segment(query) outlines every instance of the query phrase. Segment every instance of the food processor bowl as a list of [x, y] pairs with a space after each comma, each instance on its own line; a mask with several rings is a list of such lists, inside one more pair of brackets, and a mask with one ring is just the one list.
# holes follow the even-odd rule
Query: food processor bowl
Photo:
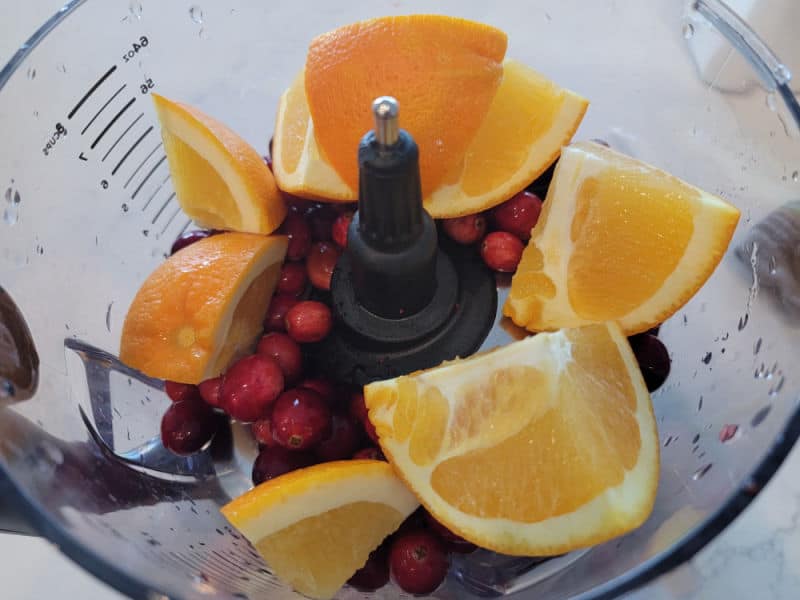
[[[671, 375], [653, 399], [661, 443], [661, 478], [653, 514], [639, 530], [596, 547], [546, 561], [480, 552], [456, 559], [438, 598], [509, 596], [549, 599], [613, 597], [688, 560], [742, 511], [776, 470], [800, 433], [800, 254], [800, 146], [789, 70], [719, 1], [629, 0], [504, 2], [391, 0], [322, 2], [74, 0], [47, 22], [0, 72], [0, 214], [0, 468], [5, 478], [5, 500], [23, 512], [32, 526], [90, 572], [134, 598], [289, 598], [297, 595], [275, 579], [252, 547], [220, 516], [219, 507], [248, 488], [255, 443], [234, 426], [205, 451], [188, 458], [173, 456], [159, 444], [159, 420], [168, 403], [161, 384], [125, 367], [115, 357], [125, 312], [142, 280], [165, 258], [175, 237], [191, 226], [176, 202], [150, 96], [153, 91], [190, 103], [223, 120], [266, 154], [279, 96], [302, 66], [309, 41], [318, 34], [353, 21], [380, 15], [434, 11], [494, 24], [508, 33], [509, 54], [592, 101], [576, 139], [601, 138], [618, 150], [658, 166], [737, 205], [743, 215], [728, 253], [703, 289], [660, 329], [673, 361]], [[521, 334], [498, 315], [484, 348], [504, 344]], [[399, 589], [389, 586], [375, 596], [399, 597]], [[341, 598], [362, 597], [346, 587]]]

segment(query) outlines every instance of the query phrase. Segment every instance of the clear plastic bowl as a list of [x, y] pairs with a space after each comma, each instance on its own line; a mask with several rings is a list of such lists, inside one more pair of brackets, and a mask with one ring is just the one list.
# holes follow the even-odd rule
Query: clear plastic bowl
[[[276, 582], [252, 548], [224, 521], [217, 508], [248, 487], [252, 442], [238, 435], [189, 460], [172, 457], [158, 445], [158, 422], [167, 402], [159, 383], [128, 371], [114, 359], [124, 314], [141, 280], [160, 262], [175, 237], [189, 224], [176, 205], [149, 95], [151, 89], [198, 106], [226, 122], [266, 152], [279, 96], [301, 66], [311, 37], [351, 21], [379, 15], [431, 11], [462, 16], [496, 25], [509, 33], [509, 53], [593, 102], [576, 139], [602, 138], [620, 150], [657, 165], [736, 204], [744, 214], [729, 252], [707, 285], [661, 329], [673, 360], [671, 378], [653, 397], [662, 445], [662, 474], [655, 510], [643, 527], [620, 539], [543, 563], [479, 553], [457, 561], [446, 585], [435, 595], [442, 598], [515, 595], [540, 599], [611, 597], [640, 584], [684, 562], [734, 519], [775, 471], [800, 433], [798, 205], [800, 150], [794, 119], [800, 112], [788, 85], [789, 71], [715, 0], [686, 5], [669, 0], [550, 1], [489, 3], [476, 1], [272, 2], [157, 2], [153, 0], [73, 1], [39, 30], [0, 73], [0, 128], [6, 140], [0, 149], [0, 286], [0, 370], [0, 468], [7, 478], [9, 496], [39, 531], [92, 573], [136, 598], [289, 598], [294, 593]], [[38, 361], [38, 387], [24, 381], [25, 363]], [[21, 345], [21, 318], [27, 323], [37, 354]], [[507, 341], [499, 326], [484, 346]], [[377, 595], [398, 596], [391, 586]]]

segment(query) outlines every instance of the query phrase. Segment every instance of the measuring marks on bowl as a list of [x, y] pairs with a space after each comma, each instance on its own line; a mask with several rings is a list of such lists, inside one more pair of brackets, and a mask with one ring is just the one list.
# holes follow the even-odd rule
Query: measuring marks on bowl
[[[186, 229], [192, 221], [182, 216], [170, 178], [168, 165], [156, 123], [154, 110], [143, 97], [149, 95], [156, 85], [153, 78], [130, 66], [150, 44], [148, 36], [140, 36], [123, 49], [121, 62], [108, 67], [86, 89], [59, 124], [65, 135], [73, 130], [79, 131], [80, 146], [73, 151], [80, 163], [93, 163], [100, 171], [99, 189], [125, 194], [120, 209], [130, 215], [143, 215], [142, 235], [158, 238], [166, 234], [170, 240]], [[56, 152], [56, 140], [48, 144], [45, 156], [53, 156]], [[62, 152], [70, 152], [69, 148], [58, 148]]]

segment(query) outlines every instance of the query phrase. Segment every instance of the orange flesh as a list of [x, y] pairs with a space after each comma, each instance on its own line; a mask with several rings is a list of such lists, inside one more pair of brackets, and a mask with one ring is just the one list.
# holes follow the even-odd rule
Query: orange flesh
[[[304, 86], [292, 84], [287, 92], [285, 121], [286, 125], [280, 151], [283, 167], [287, 173], [295, 173], [303, 152], [308, 126], [309, 113]], [[302, 72], [299, 77], [303, 77]]]
[[[570, 302], [577, 315], [583, 318], [600, 321], [617, 319], [627, 314], [655, 294], [678, 264], [694, 232], [693, 220], [697, 209], [699, 194], [673, 181], [656, 181], [651, 174], [633, 168], [625, 169], [607, 170], [598, 176], [587, 178], [579, 188], [570, 236], [574, 246], [568, 267], [568, 292]], [[653, 230], [653, 235], [642, 234]]]

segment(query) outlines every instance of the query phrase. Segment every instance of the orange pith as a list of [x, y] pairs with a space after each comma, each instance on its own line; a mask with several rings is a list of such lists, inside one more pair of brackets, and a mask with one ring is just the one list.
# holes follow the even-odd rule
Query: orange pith
[[419, 147], [423, 195], [427, 195], [461, 159], [485, 116], [502, 78], [502, 62], [508, 42], [504, 32], [489, 26], [457, 18], [434, 15], [411, 15], [378, 18], [345, 26], [315, 38], [310, 45], [305, 68], [305, 89], [318, 143], [326, 159], [351, 189], [358, 189], [356, 150], [360, 139], [374, 126], [370, 108], [372, 101], [379, 96], [392, 95], [400, 102], [402, 127], [410, 133]]

